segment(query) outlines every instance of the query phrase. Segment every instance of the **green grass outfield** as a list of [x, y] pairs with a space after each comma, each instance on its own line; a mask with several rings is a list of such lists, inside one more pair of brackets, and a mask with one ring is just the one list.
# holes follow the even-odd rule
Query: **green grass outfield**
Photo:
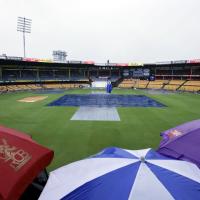
[[[34, 94], [30, 92], [24, 92], [4, 94], [0, 94], [0, 124], [28, 133], [39, 143], [52, 149], [55, 151], [55, 156], [53, 161], [47, 170], [51, 170], [77, 160], [81, 159], [98, 152], [103, 148], [110, 146], [115, 146], [130, 149], [138, 149], [151, 147], [154, 148], [158, 147], [160, 139], [159, 133], [164, 130], [168, 129], [182, 123], [192, 120], [200, 118], [200, 95], [187, 93], [177, 94], [148, 94], [144, 91], [134, 90], [125, 90], [115, 89], [112, 93], [123, 94], [145, 94], [168, 106], [164, 108], [117, 108], [121, 119], [120, 122], [81, 121], [70, 121], [70, 119], [78, 108], [76, 107], [47, 107], [45, 105], [65, 94], [70, 94], [91, 93], [91, 90], [82, 89], [84, 90], [69, 90], [62, 94]], [[48, 98], [42, 101], [33, 103], [26, 103], [18, 102], [17, 100], [30, 96], [41, 96], [39, 95], [48, 96]]]

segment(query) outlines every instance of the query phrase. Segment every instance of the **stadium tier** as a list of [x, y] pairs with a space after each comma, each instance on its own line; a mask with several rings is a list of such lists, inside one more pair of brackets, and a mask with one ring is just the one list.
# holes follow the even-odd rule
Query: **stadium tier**
[[120, 88], [129, 88], [148, 89], [160, 89], [176, 91], [184, 91], [195, 92], [199, 92], [200, 90], [200, 81], [196, 81], [190, 80], [192, 81], [182, 80], [157, 80], [153, 81], [128, 79], [124, 79], [118, 86]]
[[156, 63], [138, 65], [134, 64], [116, 64], [112, 63], [106, 64], [100, 64], [80, 62], [73, 63], [71, 62], [63, 63], [43, 62], [39, 62], [27, 60], [26, 61], [13, 59], [0, 59], [0, 92], [27, 90], [44, 89], [56, 89], [75, 88], [88, 87], [93, 85], [92, 82], [105, 79], [111, 81], [114, 87], [123, 88], [155, 89], [160, 89], [176, 91], [185, 91], [196, 92], [200, 91], [200, 62], [187, 61], [183, 62], [178, 62]]
[[38, 84], [25, 84], [21, 85], [17, 84], [7, 85], [0, 85], [0, 93], [6, 92], [21, 91], [28, 90], [32, 90], [49, 89], [63, 89], [76, 88], [89, 87], [89, 85], [88, 84], [72, 83], [42, 83]]
[[170, 80], [172, 81], [168, 81], [170, 82], [164, 86], [164, 89], [169, 90], [174, 90], [172, 91], [178, 90], [181, 86], [182, 85], [186, 82], [188, 81], [178, 80]]
[[154, 89], [162, 89], [166, 83], [167, 85], [169, 81], [167, 80], [156, 80], [154, 81], [150, 81], [148, 84], [147, 88]]
[[184, 83], [180, 88], [180, 90], [184, 91], [188, 91], [195, 92], [200, 91], [200, 81], [188, 81]]
[[[161, 89], [175, 91], [199, 92], [200, 90], [200, 81], [182, 81], [178, 80], [168, 81], [158, 80], [154, 81], [140, 80], [128, 80], [126, 79], [121, 82], [118, 86], [118, 88], [127, 88], [148, 89]], [[55, 83], [50, 83], [30, 84], [14, 84], [10, 85], [6, 84], [4, 85], [0, 85], [0, 93], [7, 92], [17, 91], [30, 90], [51, 89], [67, 89], [89, 87], [90, 85], [86, 83], [62, 83], [59, 82]]]

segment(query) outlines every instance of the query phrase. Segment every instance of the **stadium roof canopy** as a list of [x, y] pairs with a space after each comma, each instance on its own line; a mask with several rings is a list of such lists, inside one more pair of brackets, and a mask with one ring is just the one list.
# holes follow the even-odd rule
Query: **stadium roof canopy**
[[200, 64], [200, 59], [186, 60], [167, 61], [163, 62], [142, 63], [135, 62], [125, 63], [96, 63], [92, 61], [74, 61], [58, 62], [54, 62], [50, 60], [44, 59], [25, 59], [21, 57], [8, 57], [4, 58], [0, 57], [0, 67], [12, 66], [20, 68], [28, 68], [32, 67], [41, 68], [69, 68], [73, 67], [78, 68], [93, 68], [106, 67], [127, 68], [131, 68], [152, 67], [165, 67], [174, 66], [178, 67], [189, 66], [199, 66]]

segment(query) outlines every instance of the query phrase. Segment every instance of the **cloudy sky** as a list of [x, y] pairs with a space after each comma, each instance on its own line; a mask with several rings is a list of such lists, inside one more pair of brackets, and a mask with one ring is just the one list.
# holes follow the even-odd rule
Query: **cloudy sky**
[[32, 19], [32, 32], [26, 36], [27, 48], [27, 57], [38, 58], [52, 58], [52, 50], [65, 50], [68, 54], [68, 60], [93, 60], [101, 63], [105, 62], [109, 59], [112, 62], [124, 62], [139, 61], [148, 62], [172, 60], [200, 58], [200, 0], [0, 0], [0, 54], [5, 53], [11, 56], [23, 56], [23, 51], [22, 34], [16, 31], [17, 23], [17, 17], [20, 16]]

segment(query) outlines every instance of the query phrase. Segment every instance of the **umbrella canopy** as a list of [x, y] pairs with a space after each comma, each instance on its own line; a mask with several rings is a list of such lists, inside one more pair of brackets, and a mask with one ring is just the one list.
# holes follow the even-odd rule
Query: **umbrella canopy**
[[39, 199], [42, 200], [55, 200], [59, 199], [66, 200], [142, 200], [155, 200], [159, 199], [166, 200], [178, 199], [183, 200], [193, 199], [195, 200], [200, 199], [200, 171], [194, 164], [184, 161], [176, 160], [163, 156], [151, 149], [137, 150], [127, 150], [113, 147], [105, 149], [98, 154], [91, 157], [62, 167], [56, 170], [51, 172], [47, 183]]
[[190, 122], [189, 122], [170, 129], [161, 133], [162, 138], [163, 137], [159, 147], [158, 152], [164, 155], [172, 157], [177, 159], [186, 160], [190, 161], [196, 164], [200, 167], [200, 153], [199, 155], [200, 149], [200, 120], [195, 120]]
[[53, 151], [41, 146], [31, 139], [31, 137], [23, 133], [19, 132], [15, 130], [0, 126], [0, 200], [11, 200], [18, 199], [27, 187], [40, 172], [48, 165], [49, 165], [53, 157]]

